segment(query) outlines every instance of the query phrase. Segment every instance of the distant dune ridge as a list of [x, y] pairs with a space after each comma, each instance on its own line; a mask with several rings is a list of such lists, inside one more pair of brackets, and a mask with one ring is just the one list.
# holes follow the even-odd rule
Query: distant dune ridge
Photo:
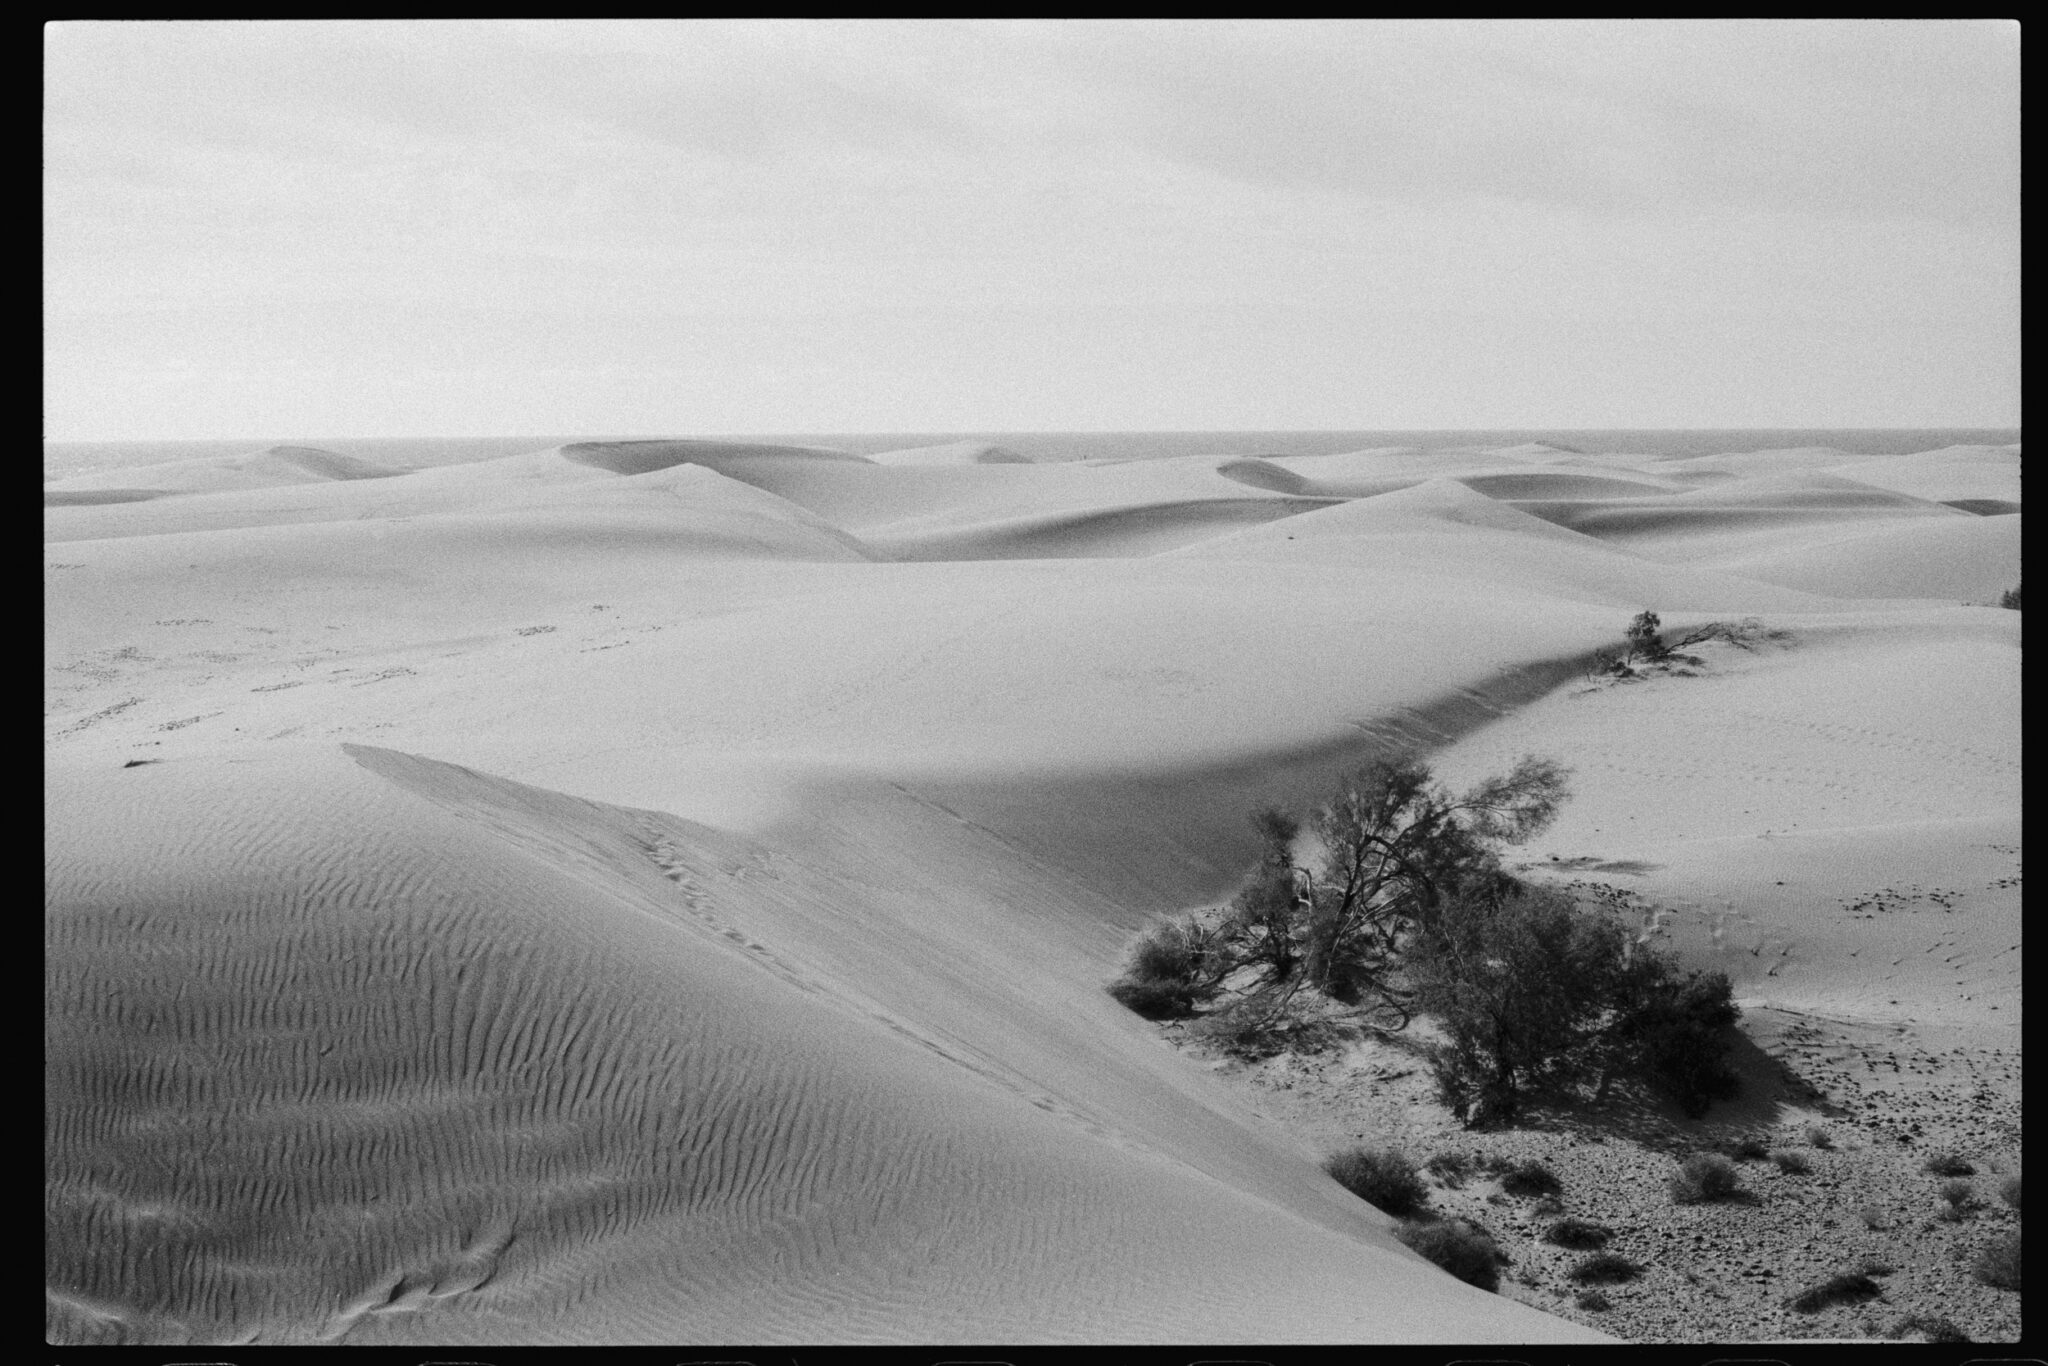
[[[1534, 446], [1050, 463], [981, 440], [880, 451], [683, 439], [566, 442], [421, 469], [297, 445], [85, 473], [46, 484], [46, 1331], [55, 1344], [1598, 1342], [1597, 1330], [1455, 1281], [1400, 1244], [1389, 1220], [1326, 1177], [1317, 1145], [1272, 1123], [1102, 991], [1147, 915], [1227, 898], [1256, 854], [1249, 809], [1311, 800], [1364, 759], [1420, 749], [1460, 783], [1534, 750], [1574, 768], [1574, 801], [1529, 859], [1627, 868], [1693, 962], [1729, 970], [1743, 999], [2018, 1048], [2019, 890], [1998, 872], [2019, 841], [2019, 614], [1993, 605], [2019, 579], [2018, 448], [1970, 447], [1870, 458], [1830, 449], [1658, 459]], [[1588, 665], [1646, 607], [1672, 628], [1753, 617], [1776, 635], [1714, 649], [1696, 676], [1596, 685]], [[1856, 896], [1906, 885], [1972, 889], [1927, 954], [1923, 920], [1854, 918]]]

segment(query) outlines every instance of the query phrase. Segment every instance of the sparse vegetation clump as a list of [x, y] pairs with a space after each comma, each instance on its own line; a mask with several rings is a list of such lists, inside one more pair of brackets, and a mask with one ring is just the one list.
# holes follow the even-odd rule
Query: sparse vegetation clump
[[1500, 1174], [1501, 1188], [1510, 1195], [1526, 1197], [1551, 1196], [1561, 1193], [1563, 1187], [1561, 1179], [1548, 1166], [1537, 1160], [1530, 1159], [1510, 1164]]
[[1801, 1175], [1810, 1173], [1812, 1166], [1811, 1161], [1803, 1154], [1794, 1150], [1780, 1149], [1769, 1152], [1770, 1159], [1781, 1173], [1788, 1175]]
[[1762, 1138], [1754, 1135], [1746, 1135], [1728, 1142], [1721, 1151], [1737, 1162], [1765, 1160], [1769, 1155], [1768, 1145]]
[[1602, 1292], [1590, 1289], [1580, 1292], [1574, 1299], [1575, 1307], [1590, 1312], [1605, 1312], [1612, 1309], [1612, 1301]]
[[2001, 594], [1999, 607], [2017, 611], [2021, 610], [2021, 584], [2016, 584], [2013, 588], [2005, 591]]
[[2021, 1184], [2022, 1174], [2015, 1173], [2002, 1179], [1999, 1185], [1999, 1195], [2016, 1213], [2021, 1207]]
[[1399, 1150], [1356, 1147], [1333, 1155], [1324, 1164], [1326, 1171], [1349, 1191], [1387, 1213], [1398, 1216], [1412, 1215], [1426, 1206], [1429, 1192], [1414, 1163]]
[[1448, 1189], [1459, 1189], [1470, 1174], [1474, 1165], [1470, 1155], [1454, 1150], [1448, 1150], [1431, 1156], [1425, 1164], [1425, 1170], [1438, 1177]]
[[1673, 671], [1688, 672], [1678, 666], [1698, 666], [1705, 662], [1698, 657], [1683, 653], [1688, 647], [1721, 640], [1748, 651], [1758, 639], [1782, 640], [1789, 634], [1782, 630], [1767, 630], [1758, 618], [1745, 618], [1740, 621], [1712, 621], [1683, 633], [1677, 640], [1665, 640], [1660, 617], [1652, 610], [1638, 613], [1624, 628], [1625, 645], [1619, 648], [1596, 651], [1593, 673], [1625, 680], [1645, 677], [1645, 670], [1666, 673]]
[[1922, 1170], [1931, 1174], [1947, 1177], [1966, 1177], [1975, 1175], [1976, 1170], [1973, 1164], [1955, 1154], [1942, 1153], [1929, 1156], [1923, 1164]]
[[1682, 1204], [1703, 1203], [1726, 1199], [1740, 1189], [1736, 1167], [1725, 1157], [1716, 1153], [1700, 1153], [1687, 1158], [1670, 1180], [1669, 1186], [1674, 1202]]
[[1489, 1233], [1479, 1226], [1466, 1220], [1437, 1220], [1424, 1222], [1410, 1221], [1400, 1226], [1396, 1234], [1404, 1244], [1462, 1281], [1488, 1291], [1498, 1291], [1500, 1269], [1509, 1260]]
[[1947, 1206], [1940, 1212], [1940, 1217], [1953, 1222], [1961, 1221], [1977, 1203], [1975, 1188], [1969, 1180], [1955, 1179], [1944, 1183], [1940, 1189], [1940, 1193]]
[[1969, 1343], [1973, 1340], [1950, 1320], [1944, 1316], [1930, 1316], [1912, 1315], [1903, 1319], [1888, 1332], [1887, 1337], [1893, 1340], [1902, 1340], [1917, 1332], [1930, 1343]]
[[1978, 1280], [1995, 1288], [2016, 1291], [2020, 1290], [2020, 1234], [2015, 1232], [1994, 1240], [1981, 1251], [1972, 1268]]
[[1573, 1250], [1596, 1250], [1605, 1246], [1613, 1237], [1613, 1230], [1605, 1225], [1574, 1217], [1566, 1217], [1551, 1225], [1543, 1235], [1544, 1241]]
[[1805, 1135], [1808, 1145], [1816, 1149], [1825, 1151], [1833, 1148], [1833, 1140], [1831, 1134], [1823, 1126], [1817, 1125], [1808, 1126]]
[[1868, 1276], [1860, 1273], [1843, 1273], [1811, 1287], [1788, 1299], [1786, 1306], [1802, 1313], [1816, 1313], [1834, 1305], [1864, 1302], [1882, 1297], [1882, 1288]]
[[1612, 1284], [1632, 1281], [1642, 1274], [1643, 1266], [1629, 1259], [1612, 1252], [1598, 1252], [1577, 1262], [1567, 1274], [1570, 1280], [1584, 1284]]

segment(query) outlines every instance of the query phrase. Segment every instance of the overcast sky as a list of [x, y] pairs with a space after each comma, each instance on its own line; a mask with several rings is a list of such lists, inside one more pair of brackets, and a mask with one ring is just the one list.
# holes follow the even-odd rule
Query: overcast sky
[[63, 23], [46, 29], [46, 436], [52, 439], [914, 431], [2019, 425], [2019, 34], [2012, 23], [687, 22]]

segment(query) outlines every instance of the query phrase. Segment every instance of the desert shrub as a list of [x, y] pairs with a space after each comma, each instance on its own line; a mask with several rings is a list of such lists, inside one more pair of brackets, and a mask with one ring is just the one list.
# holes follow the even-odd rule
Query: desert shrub
[[1429, 1193], [1414, 1164], [1405, 1154], [1393, 1149], [1371, 1149], [1356, 1147], [1333, 1155], [1324, 1162], [1325, 1170], [1346, 1189], [1385, 1212], [1398, 1216], [1412, 1215], [1426, 1205]]
[[1194, 1013], [1197, 998], [1186, 984], [1148, 979], [1118, 978], [1108, 989], [1111, 996], [1130, 1010], [1149, 1020], [1167, 1020], [1184, 1018]]
[[1888, 1332], [1887, 1337], [1894, 1340], [1903, 1339], [1914, 1333], [1919, 1333], [1930, 1343], [1968, 1343], [1972, 1341], [1959, 1327], [1946, 1317], [1913, 1315], [1901, 1320]]
[[1564, 1202], [1556, 1196], [1545, 1196], [1538, 1199], [1532, 1207], [1532, 1213], [1538, 1216], [1548, 1216], [1562, 1214], [1566, 1207]]
[[1627, 947], [1627, 934], [1612, 917], [1582, 911], [1565, 895], [1508, 881], [1448, 901], [1416, 941], [1410, 964], [1419, 1006], [1437, 1017], [1446, 1037], [1427, 1054], [1440, 1098], [1460, 1120], [1472, 1126], [1512, 1122], [1532, 1098], [1569, 1090], [1591, 1079], [1603, 1062], [1602, 1043]]
[[1160, 920], [1147, 927], [1132, 944], [1123, 973], [1109, 987], [1110, 994], [1126, 1007], [1150, 1019], [1180, 1018], [1192, 1014], [1198, 1005], [1214, 995], [1227, 969], [1214, 930], [1197, 916], [1179, 916]]
[[1632, 619], [1625, 630], [1625, 634], [1630, 643], [1630, 654], [1639, 653], [1650, 658], [1656, 658], [1665, 652], [1660, 633], [1661, 620], [1655, 612], [1645, 610]]
[[1643, 1266], [1617, 1254], [1603, 1251], [1581, 1259], [1567, 1273], [1569, 1279], [1584, 1284], [1610, 1284], [1626, 1282], [1637, 1278], [1642, 1272]]
[[1425, 1169], [1437, 1177], [1450, 1189], [1459, 1189], [1472, 1171], [1473, 1161], [1470, 1155], [1456, 1150], [1450, 1150], [1432, 1155], [1425, 1164]]
[[1459, 1279], [1484, 1290], [1498, 1291], [1499, 1269], [1507, 1260], [1494, 1239], [1482, 1228], [1463, 1219], [1404, 1223], [1396, 1232], [1401, 1241], [1422, 1256]]
[[2015, 1232], [1993, 1241], [1982, 1250], [1974, 1263], [1973, 1270], [1978, 1280], [1995, 1288], [2018, 1291], [2020, 1287], [2020, 1234]]
[[1882, 1209], [1873, 1203], [1858, 1207], [1856, 1213], [1867, 1228], [1873, 1231], [1883, 1231], [1888, 1228], [1888, 1221]]
[[1832, 1135], [1823, 1127], [1819, 1125], [1808, 1126], [1805, 1135], [1808, 1145], [1816, 1149], [1825, 1151], [1833, 1147]]
[[1842, 1273], [1805, 1290], [1787, 1300], [1787, 1307], [1803, 1313], [1815, 1313], [1834, 1305], [1863, 1302], [1881, 1297], [1883, 1291], [1871, 1277], [1858, 1273]]
[[1967, 1177], [1975, 1174], [1975, 1166], [1956, 1154], [1941, 1153], [1932, 1155], [1923, 1163], [1922, 1170], [1931, 1174], [1947, 1177]]
[[1511, 1195], [1527, 1197], [1556, 1195], [1562, 1191], [1562, 1181], [1548, 1166], [1532, 1159], [1515, 1163], [1501, 1174], [1502, 1189]]
[[2021, 585], [2017, 584], [2011, 589], [2004, 591], [2001, 595], [1999, 605], [2003, 608], [2014, 610], [2021, 610]]
[[1613, 1237], [1613, 1230], [1605, 1225], [1574, 1217], [1567, 1217], [1552, 1224], [1543, 1235], [1543, 1240], [1555, 1245], [1576, 1250], [1592, 1250], [1604, 1247]]
[[1871, 1258], [1864, 1261], [1858, 1269], [1862, 1274], [1873, 1277], [1882, 1277], [1895, 1274], [1896, 1268], [1890, 1264], [1878, 1259]]
[[1811, 1172], [1811, 1162], [1805, 1155], [1796, 1151], [1782, 1149], [1773, 1151], [1768, 1155], [1780, 1172], [1789, 1175], [1801, 1175]]
[[1948, 1208], [1955, 1216], [1960, 1217], [1976, 1203], [1975, 1188], [1969, 1180], [1957, 1179], [1944, 1182], [1940, 1190], [1940, 1195], [1947, 1204]]
[[1746, 1135], [1728, 1142], [1721, 1151], [1735, 1161], [1763, 1161], [1770, 1155], [1767, 1143], [1760, 1137], [1752, 1135]]
[[1713, 1153], [1699, 1153], [1687, 1158], [1681, 1165], [1679, 1171], [1670, 1178], [1669, 1187], [1674, 1202], [1684, 1204], [1708, 1202], [1725, 1198], [1735, 1193], [1739, 1185], [1736, 1168], [1726, 1157]]
[[1599, 1291], [1590, 1289], [1580, 1292], [1574, 1299], [1575, 1306], [1582, 1310], [1593, 1312], [1604, 1312], [1612, 1309], [1612, 1303], [1607, 1296]]
[[2014, 1211], [2019, 1211], [2021, 1206], [2021, 1174], [2015, 1173], [2003, 1179], [1999, 1185], [1999, 1195]]
[[1494, 846], [1522, 841], [1551, 823], [1565, 798], [1565, 771], [1556, 763], [1531, 756], [1456, 797], [1434, 781], [1429, 768], [1413, 760], [1382, 761], [1356, 773], [1307, 819], [1314, 857], [1298, 862], [1294, 847], [1304, 839], [1303, 823], [1275, 808], [1254, 815], [1262, 854], [1250, 880], [1228, 907], [1154, 925], [1139, 941], [1114, 991], [1119, 1000], [1150, 1013], [1191, 1013], [1220, 991], [1225, 980], [1265, 1002], [1277, 1020], [1258, 1024], [1256, 1042], [1298, 1046], [1304, 1036], [1285, 1027], [1297, 993], [1305, 987], [1343, 1003], [1383, 1008], [1405, 1024], [1411, 998], [1396, 972], [1414, 929], [1454, 888], [1501, 876]]
[[1640, 1076], [1676, 1101], [1689, 1117], [1705, 1115], [1713, 1101], [1729, 1099], [1740, 1091], [1739, 1079], [1725, 1061], [1732, 1043], [1730, 1028], [1740, 1016], [1728, 977], [1719, 971], [1691, 972], [1680, 978], [1672, 961], [1662, 955], [1639, 949], [1632, 956], [1617, 991], [1618, 1015], [1610, 1030], [1625, 1069]]

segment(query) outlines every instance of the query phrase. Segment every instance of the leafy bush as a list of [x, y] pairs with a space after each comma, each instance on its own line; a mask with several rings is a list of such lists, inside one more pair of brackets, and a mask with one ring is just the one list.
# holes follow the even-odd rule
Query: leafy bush
[[1858, 1273], [1843, 1273], [1797, 1294], [1786, 1302], [1788, 1307], [1803, 1313], [1815, 1313], [1837, 1304], [1858, 1303], [1882, 1297], [1881, 1287], [1868, 1276]]
[[1704, 1115], [1714, 1100], [1730, 1099], [1740, 1091], [1739, 1079], [1725, 1061], [1732, 1042], [1728, 1031], [1739, 1017], [1728, 976], [1718, 971], [1689, 973], [1681, 980], [1669, 958], [1640, 950], [1632, 958], [1619, 990], [1620, 1017], [1612, 1029], [1629, 1067], [1672, 1098], [1690, 1118]]
[[1563, 1188], [1561, 1180], [1549, 1167], [1539, 1161], [1531, 1159], [1512, 1164], [1501, 1175], [1501, 1186], [1508, 1194], [1527, 1197], [1557, 1195]]
[[1437, 1017], [1447, 1037], [1427, 1053], [1440, 1098], [1461, 1121], [1473, 1126], [1511, 1122], [1532, 1098], [1571, 1089], [1590, 1079], [1603, 1062], [1602, 1043], [1627, 945], [1627, 934], [1613, 918], [1580, 911], [1566, 895], [1508, 882], [1447, 902], [1416, 942], [1410, 965], [1419, 1006]]
[[1488, 1291], [1498, 1291], [1499, 1269], [1508, 1260], [1490, 1234], [1477, 1225], [1463, 1219], [1405, 1223], [1396, 1232], [1404, 1244], [1462, 1281]]
[[1567, 1274], [1569, 1279], [1584, 1284], [1612, 1284], [1630, 1281], [1641, 1275], [1643, 1267], [1627, 1258], [1611, 1252], [1599, 1252], [1578, 1261]]
[[1387, 1213], [1400, 1216], [1413, 1214], [1427, 1204], [1429, 1192], [1414, 1164], [1405, 1154], [1393, 1149], [1370, 1149], [1356, 1147], [1333, 1155], [1324, 1164], [1325, 1170], [1349, 1191]]
[[1945, 1153], [1932, 1155], [1923, 1163], [1922, 1170], [1931, 1174], [1948, 1177], [1965, 1177], [1974, 1175], [1976, 1169], [1972, 1164], [1958, 1155]]
[[1736, 1168], [1727, 1158], [1715, 1153], [1700, 1153], [1687, 1158], [1668, 1183], [1674, 1202], [1684, 1204], [1707, 1202], [1726, 1198], [1737, 1191], [1739, 1184]]
[[1940, 1189], [1940, 1194], [1955, 1217], [1960, 1218], [1976, 1203], [1975, 1190], [1970, 1181], [1961, 1179], [1946, 1181]]
[[1803, 1154], [1795, 1150], [1773, 1150], [1769, 1156], [1780, 1172], [1789, 1175], [1800, 1175], [1810, 1173], [1812, 1164], [1809, 1159]]
[[1599, 1291], [1589, 1289], [1578, 1294], [1574, 1300], [1575, 1306], [1588, 1312], [1604, 1312], [1612, 1309], [1612, 1303], [1607, 1296]]
[[2018, 1291], [2020, 1287], [2020, 1234], [2016, 1232], [1991, 1242], [1981, 1251], [1973, 1267], [1977, 1279], [1995, 1288]]
[[1193, 1013], [1197, 1005], [1215, 994], [1225, 970], [1214, 932], [1197, 916], [1183, 916], [1158, 920], [1141, 933], [1130, 950], [1124, 971], [1108, 990], [1113, 997], [1137, 1013], [1151, 1019], [1179, 1018]]
[[1576, 1250], [1592, 1250], [1604, 1247], [1613, 1238], [1613, 1230], [1605, 1225], [1574, 1217], [1566, 1217], [1551, 1225], [1543, 1235], [1544, 1240], [1555, 1245]]

